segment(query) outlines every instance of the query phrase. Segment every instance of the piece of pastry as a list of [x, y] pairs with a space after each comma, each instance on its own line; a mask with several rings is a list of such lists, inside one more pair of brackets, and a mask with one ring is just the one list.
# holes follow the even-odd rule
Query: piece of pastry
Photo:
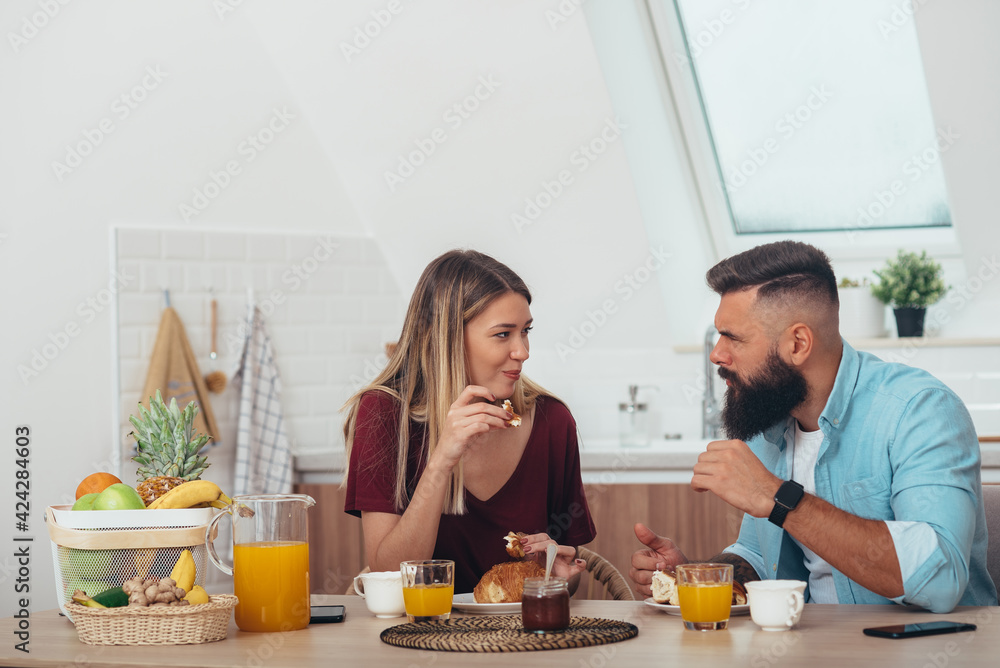
[[502, 408], [511, 414], [512, 418], [509, 420], [507, 420], [507, 424], [513, 427], [519, 427], [521, 424], [521, 417], [513, 411], [512, 405], [509, 399], [505, 399], [503, 403]]
[[530, 577], [544, 577], [544, 568], [534, 561], [519, 561], [498, 564], [491, 568], [481, 579], [474, 589], [474, 598], [477, 603], [512, 603], [521, 602], [522, 598], [525, 578]]
[[676, 582], [676, 577], [674, 569], [669, 567], [665, 570], [658, 570], [653, 572], [651, 587], [653, 600], [658, 604], [679, 605], [679, 595]]
[[515, 533], [511, 531], [503, 538], [506, 542], [505, 549], [510, 556], [517, 559], [521, 559], [525, 557], [525, 553], [519, 539], [527, 535], [526, 533], [520, 532]]
[[734, 580], [733, 583], [733, 588], [732, 605], [743, 605], [747, 604], [747, 592], [744, 585]]
[[[652, 595], [655, 602], [660, 604], [679, 605], [679, 593], [677, 587], [675, 570], [669, 567], [663, 571], [655, 571], [652, 577]], [[731, 605], [745, 605], [747, 601], [747, 593], [744, 585], [734, 580], [732, 584], [733, 589]]]

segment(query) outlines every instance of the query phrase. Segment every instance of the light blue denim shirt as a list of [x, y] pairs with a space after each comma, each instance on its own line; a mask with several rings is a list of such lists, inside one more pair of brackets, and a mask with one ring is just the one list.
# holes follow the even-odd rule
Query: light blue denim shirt
[[[917, 605], [935, 612], [948, 612], [958, 605], [997, 605], [997, 592], [986, 568], [987, 535], [980, 479], [980, 451], [973, 423], [963, 403], [950, 389], [925, 371], [902, 365], [883, 362], [871, 354], [858, 352], [845, 342], [835, 384], [818, 422], [824, 436], [815, 469], [816, 495], [843, 510], [863, 518], [884, 520], [892, 536], [904, 584], [904, 595], [891, 600], [874, 593], [832, 569], [839, 603], [875, 604], [892, 602]], [[744, 516], [738, 541], [725, 550], [745, 558], [763, 579], [810, 579], [800, 549], [785, 531], [764, 519]], [[794, 418], [770, 428], [747, 444], [771, 472], [785, 480], [791, 468]], [[865, 550], [870, 547], [858, 544], [854, 549]]]

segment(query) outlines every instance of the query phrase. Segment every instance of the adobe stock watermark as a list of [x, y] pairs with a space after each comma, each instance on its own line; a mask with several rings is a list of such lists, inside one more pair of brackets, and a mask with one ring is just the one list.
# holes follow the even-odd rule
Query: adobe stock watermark
[[570, 155], [568, 161], [571, 167], [562, 169], [549, 180], [543, 179], [536, 194], [525, 198], [522, 211], [511, 214], [511, 221], [518, 233], [522, 233], [524, 228], [535, 223], [555, 202], [575, 180], [574, 169], [576, 174], [583, 173], [602, 155], [607, 151], [608, 147], [620, 138], [623, 130], [630, 127], [617, 117], [606, 119], [600, 131], [588, 141], [580, 144]]
[[941, 154], [946, 153], [961, 136], [949, 126], [945, 129], [938, 129], [934, 140], [918, 154], [913, 154], [899, 166], [900, 178], [893, 179], [884, 189], [876, 189], [872, 194], [872, 198], [867, 205], [858, 207], [856, 225], [844, 231], [850, 243], [854, 243], [857, 237], [857, 231], [875, 226], [879, 221], [900, 198], [908, 192], [909, 187], [906, 183], [913, 184], [919, 181], [940, 159]]
[[554, 31], [576, 14], [580, 9], [585, 0], [560, 0], [554, 9], [549, 9], [544, 12], [544, 16], [551, 30]]
[[53, 159], [51, 166], [58, 181], [61, 182], [83, 164], [86, 158], [92, 154], [105, 140], [107, 136], [113, 133], [117, 128], [115, 120], [122, 122], [129, 118], [136, 109], [148, 98], [150, 93], [158, 88], [169, 74], [161, 70], [159, 65], [150, 65], [145, 68], [144, 73], [139, 82], [115, 98], [110, 105], [111, 115], [104, 117], [92, 127], [85, 128], [81, 133], [81, 138], [73, 143], [65, 145], [65, 152], [62, 162]]
[[[19, 364], [16, 369], [23, 384], [27, 386], [31, 380], [38, 377], [69, 345], [71, 341], [83, 332], [81, 322], [71, 319], [59, 329], [48, 333], [46, 342], [30, 350], [30, 359], [27, 364]], [[107, 286], [78, 303], [75, 312], [80, 318], [83, 326], [91, 324], [105, 309], [110, 306], [121, 289], [135, 280], [135, 276], [128, 275], [119, 269], [117, 273], [111, 276]]]
[[70, 0], [37, 0], [38, 10], [27, 16], [22, 17], [18, 32], [8, 31], [7, 37], [13, 51], [16, 55], [47, 26], [55, 17], [61, 13], [63, 7], [69, 4]]
[[570, 327], [569, 334], [566, 342], [557, 342], [555, 346], [556, 351], [562, 361], [579, 351], [608, 321], [613, 315], [619, 312], [621, 305], [632, 299], [635, 295], [665, 264], [672, 255], [661, 246], [652, 250], [646, 260], [632, 271], [623, 275], [613, 286], [613, 292], [618, 296], [605, 299], [595, 310], [588, 310], [584, 319], [575, 326]]
[[[394, 193], [399, 186], [416, 173], [436, 151], [438, 147], [449, 139], [448, 131], [443, 127], [438, 126], [424, 136], [413, 140], [416, 149], [398, 155], [398, 162], [395, 170], [385, 170], [384, 179], [390, 192]], [[442, 120], [448, 128], [454, 131], [462, 127], [482, 105], [486, 101], [491, 98], [496, 91], [502, 84], [491, 75], [484, 75], [479, 77], [472, 92], [450, 105], [442, 115]]]
[[802, 104], [778, 118], [773, 126], [778, 137], [768, 137], [758, 146], [746, 150], [747, 158], [731, 170], [723, 184], [726, 190], [731, 193], [745, 186], [749, 181], [768, 161], [771, 157], [779, 151], [783, 143], [792, 139], [833, 96], [833, 92], [829, 90], [825, 84], [810, 87], [809, 92]]
[[[258, 299], [256, 305], [265, 317], [270, 316], [278, 306], [284, 304], [287, 298], [287, 293], [299, 290], [321, 266], [330, 260], [340, 245], [330, 237], [316, 237], [316, 244], [310, 253], [288, 266], [282, 273], [280, 279], [287, 289], [273, 289], [262, 299]], [[237, 327], [235, 332], [231, 331], [226, 334], [225, 339], [228, 351], [231, 355], [241, 351], [248, 332], [248, 323], [244, 318]]]
[[244, 4], [244, 0], [213, 0], [212, 6], [215, 11], [220, 22], [224, 21], [227, 17], [227, 15], [235, 11]]
[[224, 192], [242, 172], [244, 167], [254, 161], [264, 151], [289, 127], [297, 117], [284, 106], [280, 109], [273, 107], [271, 117], [255, 132], [246, 136], [237, 146], [235, 150], [237, 157], [230, 159], [218, 171], [210, 170], [207, 178], [201, 186], [194, 187], [191, 202], [181, 202], [177, 208], [182, 219], [187, 222], [206, 210], [214, 200]]
[[[739, 13], [729, 8], [723, 8], [715, 17], [704, 19], [701, 26], [686, 26], [687, 48], [688, 53], [674, 52], [674, 58], [678, 65], [685, 65], [698, 58], [716, 43], [724, 32], [738, 20]], [[752, 4], [754, 0], [732, 0], [732, 4], [741, 12], [747, 10]]]
[[890, 35], [894, 34], [903, 28], [907, 23], [912, 21], [917, 12], [930, 1], [928, 0], [904, 0], [893, 5], [887, 19], [880, 19], [875, 23], [883, 39], [888, 39]]
[[404, 4], [399, 0], [389, 0], [383, 8], [371, 10], [369, 14], [371, 18], [363, 23], [354, 27], [350, 41], [341, 41], [339, 45], [340, 51], [349, 65], [356, 57], [361, 55], [392, 23], [397, 16], [405, 9]]

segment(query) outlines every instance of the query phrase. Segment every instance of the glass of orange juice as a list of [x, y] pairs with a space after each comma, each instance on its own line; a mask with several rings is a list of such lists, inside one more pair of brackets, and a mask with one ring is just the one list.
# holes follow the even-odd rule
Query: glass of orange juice
[[676, 575], [681, 616], [686, 629], [700, 631], [727, 629], [731, 610], [733, 571], [732, 565], [719, 563], [693, 563], [676, 566]]
[[449, 620], [454, 593], [454, 561], [433, 559], [401, 562], [400, 567], [402, 578], [404, 604], [409, 621]]

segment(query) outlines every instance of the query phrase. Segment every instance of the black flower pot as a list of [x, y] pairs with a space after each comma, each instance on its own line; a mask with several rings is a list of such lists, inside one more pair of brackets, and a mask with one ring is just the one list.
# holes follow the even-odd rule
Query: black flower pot
[[924, 323], [926, 308], [919, 308], [908, 307], [904, 308], [893, 308], [896, 321], [898, 335], [900, 338], [907, 337], [918, 337], [923, 336]]

